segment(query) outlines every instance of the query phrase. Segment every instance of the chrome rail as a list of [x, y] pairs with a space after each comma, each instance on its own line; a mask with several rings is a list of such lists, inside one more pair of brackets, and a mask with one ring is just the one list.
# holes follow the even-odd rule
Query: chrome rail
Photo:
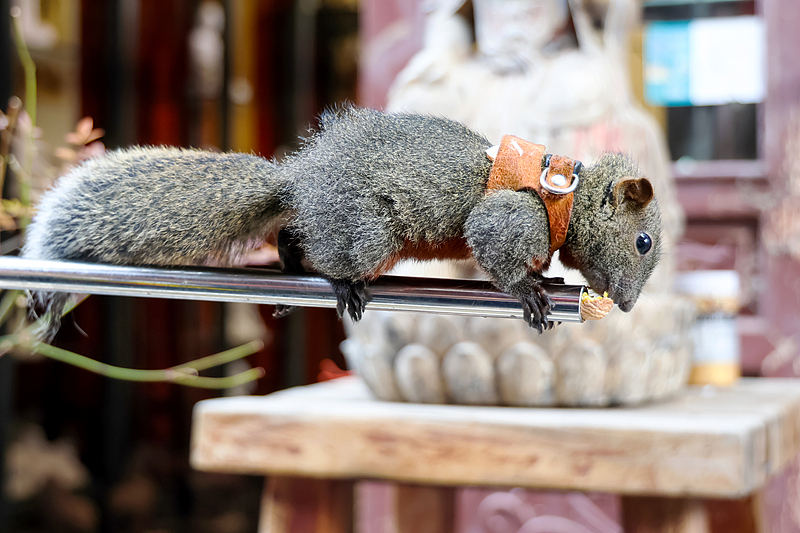
[[[336, 307], [336, 298], [328, 282], [323, 277], [308, 275], [288, 275], [273, 269], [259, 268], [184, 268], [180, 267], [160, 268], [123, 266], [89, 263], [31, 260], [14, 257], [0, 257], [0, 289], [38, 290], [106, 295], [290, 305], [305, 307]], [[387, 310], [490, 317], [522, 317], [520, 303], [513, 297], [499, 291], [486, 281], [382, 276], [368, 286], [373, 296], [366, 310]], [[543, 285], [556, 304], [548, 316], [553, 321], [580, 322], [580, 303], [585, 287], [580, 285]]]

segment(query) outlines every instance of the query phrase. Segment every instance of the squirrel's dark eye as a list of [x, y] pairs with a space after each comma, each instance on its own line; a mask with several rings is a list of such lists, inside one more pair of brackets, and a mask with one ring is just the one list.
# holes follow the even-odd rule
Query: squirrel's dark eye
[[641, 232], [638, 236], [636, 242], [636, 248], [639, 254], [644, 255], [651, 249], [652, 245], [652, 241], [650, 237], [647, 233]]

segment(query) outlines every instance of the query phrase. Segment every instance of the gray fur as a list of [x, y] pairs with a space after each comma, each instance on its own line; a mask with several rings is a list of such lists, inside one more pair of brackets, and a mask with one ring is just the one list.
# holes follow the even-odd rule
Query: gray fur
[[290, 203], [294, 211], [292, 223], [304, 240], [307, 259], [320, 271], [333, 278], [356, 280], [365, 278], [402, 247], [404, 240], [438, 242], [461, 235], [464, 223], [474, 205], [481, 200], [491, 165], [484, 152], [490, 145], [488, 140], [456, 122], [439, 118], [405, 114], [385, 114], [374, 110], [352, 108], [323, 116], [321, 131], [308, 140], [302, 150], [288, 160], [283, 167], [290, 184]]
[[272, 162], [253, 155], [230, 153], [226, 154], [175, 148], [135, 148], [113, 152], [86, 162], [61, 178], [57, 186], [45, 195], [27, 232], [24, 256], [33, 259], [65, 259], [94, 261], [114, 264], [189, 265], [228, 261], [232, 251], [240, 251], [250, 239], [262, 239], [271, 221], [284, 210], [279, 200], [284, 183]]
[[472, 211], [466, 224], [465, 233], [476, 260], [493, 279], [501, 290], [519, 297], [530, 293], [532, 280], [530, 273], [533, 268], [532, 261], [537, 259], [544, 262], [548, 256], [550, 244], [547, 212], [542, 202], [536, 194], [528, 191], [520, 192], [502, 190], [487, 195]]
[[[465, 236], [479, 265], [489, 273], [500, 288], [520, 298], [528, 316], [529, 301], [542, 275], [532, 267], [549, 261], [549, 233], [545, 208], [536, 193], [503, 191], [486, 194], [485, 185], [492, 166], [485, 153], [490, 141], [458, 123], [440, 118], [408, 114], [387, 114], [367, 109], [349, 108], [323, 115], [320, 131], [307, 139], [303, 147], [280, 165], [253, 155], [164, 148], [136, 148], [114, 151], [71, 170], [43, 199], [28, 232], [24, 253], [27, 258], [79, 260], [135, 265], [224, 264], [250, 244], [261, 240], [278, 220], [286, 220], [309, 264], [334, 282], [341, 305], [358, 317], [352, 308], [366, 303], [358, 289], [408, 242], [438, 243]], [[632, 266], [628, 247], [616, 244], [639, 228], [639, 214], [621, 209], [605, 220], [606, 207], [595, 213], [604, 182], [634, 171], [626, 158], [610, 156], [582, 173], [567, 243], [591, 284], [611, 275], [614, 293], [634, 301], [652, 267], [638, 263]], [[67, 299], [50, 293], [34, 295], [57, 317]], [[544, 320], [534, 309], [532, 324], [539, 327]], [[54, 333], [59, 324], [52, 322], [49, 334]]]
[[[636, 164], [629, 158], [621, 154], [604, 154], [594, 165], [582, 171], [580, 175], [581, 181], [575, 195], [573, 214], [564, 246], [560, 249], [562, 262], [580, 270], [591, 287], [601, 295], [606, 290], [613, 301], [624, 311], [630, 311], [635, 303], [642, 288], [656, 267], [661, 251], [661, 219], [657, 199], [653, 199], [643, 210], [626, 202], [615, 205], [608, 193], [618, 181], [627, 177], [640, 177], [641, 173]], [[653, 243], [652, 249], [642, 257], [636, 252], [635, 241], [641, 231], [651, 236]]]

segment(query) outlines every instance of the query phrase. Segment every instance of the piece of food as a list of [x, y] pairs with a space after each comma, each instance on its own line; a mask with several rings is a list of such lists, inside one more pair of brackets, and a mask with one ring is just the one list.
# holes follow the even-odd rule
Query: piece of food
[[581, 298], [580, 312], [583, 320], [599, 320], [606, 316], [611, 310], [614, 303], [612, 299], [608, 298], [608, 294], [606, 291], [601, 298], [601, 296], [591, 295], [586, 291]]

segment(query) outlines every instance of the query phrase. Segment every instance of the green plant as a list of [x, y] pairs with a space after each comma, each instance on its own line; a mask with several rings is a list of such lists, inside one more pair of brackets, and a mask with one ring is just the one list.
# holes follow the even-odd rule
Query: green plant
[[[100, 139], [104, 134], [103, 130], [94, 128], [92, 118], [86, 117], [79, 121], [74, 132], [67, 134], [66, 140], [73, 147], [56, 149], [55, 156], [62, 161], [60, 169], [48, 164], [46, 158], [41, 155], [36, 140], [36, 68], [22, 36], [19, 7], [11, 9], [15, 42], [25, 75], [25, 102], [17, 97], [12, 97], [5, 112], [0, 111], [0, 191], [4, 191], [5, 181], [10, 168], [15, 179], [17, 198], [0, 200], [0, 230], [23, 232], [33, 216], [32, 195], [32, 184], [35, 180], [34, 162], [38, 162], [43, 174], [55, 176], [84, 159], [102, 153], [105, 149]], [[45, 316], [31, 324], [26, 321], [26, 298], [24, 292], [19, 290], [0, 291], [0, 325], [13, 332], [0, 338], [0, 357], [12, 351], [36, 354], [60, 361], [115, 379], [144, 382], [169, 382], [192, 387], [220, 389], [234, 387], [258, 379], [264, 375], [263, 368], [253, 368], [228, 377], [207, 377], [198, 375], [201, 371], [237, 360], [257, 352], [263, 348], [263, 341], [256, 340], [226, 351], [165, 369], [145, 370], [115, 367], [39, 341], [33, 333], [43, 320], [50, 320]], [[20, 238], [16, 236], [0, 244], [2, 250], [17, 248]]]

